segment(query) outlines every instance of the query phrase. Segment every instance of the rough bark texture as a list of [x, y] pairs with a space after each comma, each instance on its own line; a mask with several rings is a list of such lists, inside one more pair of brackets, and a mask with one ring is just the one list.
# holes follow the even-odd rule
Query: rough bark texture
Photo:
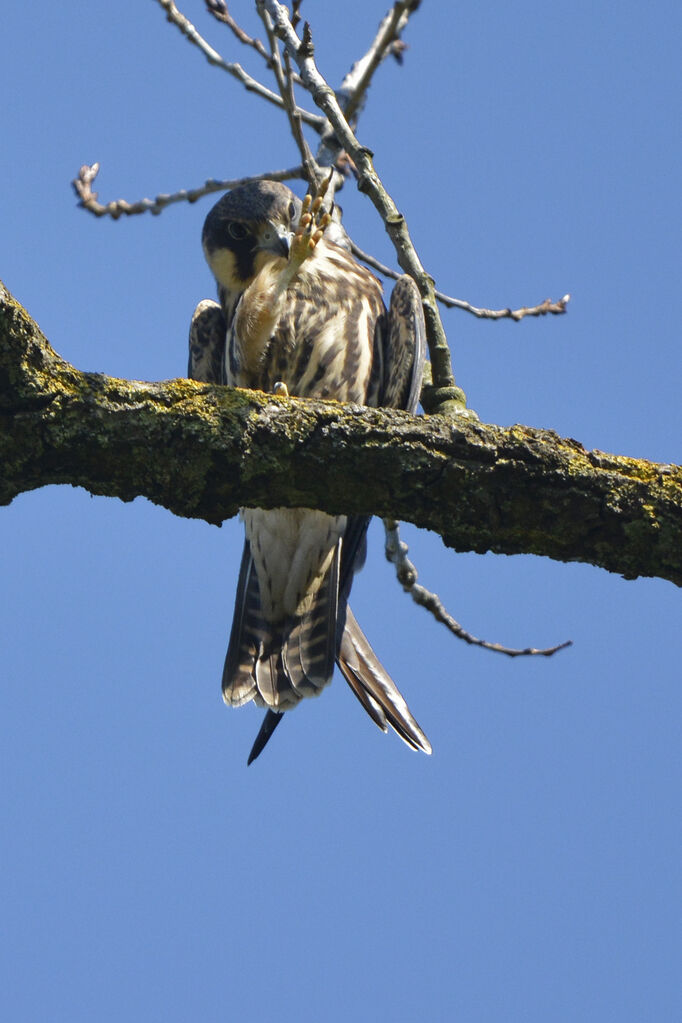
[[682, 585], [682, 468], [585, 450], [578, 442], [524, 426], [501, 428], [458, 417], [415, 417], [406, 413], [291, 399], [180, 380], [146, 384], [78, 371], [53, 351], [31, 318], [0, 284], [0, 503], [7, 504], [20, 493], [49, 484], [67, 483], [127, 501], [141, 495], [179, 515], [218, 523], [235, 514], [240, 506], [306, 506], [332, 512], [370, 513], [405, 520], [439, 533], [447, 545], [462, 551], [539, 554], [563, 561], [588, 562], [627, 576], [658, 576]]

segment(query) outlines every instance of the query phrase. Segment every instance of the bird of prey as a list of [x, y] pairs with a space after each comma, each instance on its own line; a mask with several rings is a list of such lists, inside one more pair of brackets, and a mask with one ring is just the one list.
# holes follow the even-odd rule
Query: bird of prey
[[[195, 379], [296, 396], [417, 410], [424, 359], [424, 322], [418, 291], [409, 276], [398, 280], [387, 312], [380, 282], [351, 256], [346, 231], [322, 208], [326, 184], [301, 202], [286, 185], [261, 180], [235, 188], [220, 199], [205, 219], [202, 238], [204, 253], [218, 286], [219, 304], [205, 299], [195, 310], [190, 331], [189, 376]], [[431, 745], [367, 640], [347, 603], [354, 574], [363, 564], [368, 517], [329, 515], [312, 509], [245, 509], [241, 511], [246, 534], [235, 604], [234, 618], [222, 681], [225, 702], [236, 707], [252, 701], [268, 709], [248, 762], [259, 755], [283, 715], [306, 697], [315, 696], [331, 681], [335, 661], [362, 706], [384, 732], [389, 724], [410, 747], [431, 753]]]

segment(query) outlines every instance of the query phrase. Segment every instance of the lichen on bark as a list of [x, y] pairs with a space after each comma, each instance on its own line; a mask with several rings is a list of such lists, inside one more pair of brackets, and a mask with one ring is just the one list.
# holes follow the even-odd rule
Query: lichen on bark
[[458, 416], [414, 416], [398, 411], [293, 399], [182, 380], [146, 383], [81, 372], [55, 353], [31, 318], [0, 283], [0, 503], [7, 504], [20, 493], [53, 483], [70, 484], [127, 501], [141, 495], [179, 515], [220, 523], [243, 506], [320, 508], [331, 513], [368, 513], [408, 521], [438, 533], [447, 545], [459, 550], [531, 553], [565, 561], [586, 561], [626, 576], [659, 576], [682, 585], [682, 468], [586, 450], [576, 441], [524, 426], [503, 428]]

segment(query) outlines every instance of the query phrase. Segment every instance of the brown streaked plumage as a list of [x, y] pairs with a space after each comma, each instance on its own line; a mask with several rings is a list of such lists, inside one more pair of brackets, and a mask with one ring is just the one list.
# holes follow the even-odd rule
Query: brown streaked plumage
[[[202, 239], [205, 255], [217, 282], [220, 304], [204, 301], [196, 308], [190, 332], [190, 377], [268, 391], [285, 389], [292, 395], [417, 410], [424, 355], [424, 326], [418, 290], [407, 276], [396, 282], [388, 312], [383, 304], [381, 283], [350, 255], [344, 230], [321, 212], [319, 199], [305, 218], [307, 210], [288, 188], [276, 182], [257, 182], [231, 191], [214, 206], [205, 222]], [[364, 561], [365, 536], [369, 518], [331, 515], [308, 509], [242, 509], [246, 537], [235, 603], [235, 613], [222, 680], [225, 702], [238, 706], [251, 700], [269, 709], [248, 761], [259, 755], [283, 715], [305, 697], [318, 695], [331, 679], [335, 661], [368, 714], [385, 731], [389, 724], [411, 747], [431, 753], [431, 746], [364, 635], [347, 604], [354, 573]]]

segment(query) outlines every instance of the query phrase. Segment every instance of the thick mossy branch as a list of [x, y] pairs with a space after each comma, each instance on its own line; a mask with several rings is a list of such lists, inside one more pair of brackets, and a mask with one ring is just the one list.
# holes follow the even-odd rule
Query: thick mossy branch
[[552, 432], [517, 426], [506, 429], [448, 416], [415, 417], [403, 412], [290, 399], [180, 380], [154, 384], [126, 381], [76, 370], [53, 351], [20, 305], [0, 285], [0, 503], [9, 503], [17, 494], [49, 484], [66, 483], [129, 501], [140, 494], [178, 514], [217, 523], [235, 514], [239, 506], [307, 506], [331, 512], [368, 513], [409, 521], [436, 532], [456, 550], [532, 553], [564, 561], [588, 562], [629, 577], [658, 576], [682, 585], [682, 469], [591, 451]]

